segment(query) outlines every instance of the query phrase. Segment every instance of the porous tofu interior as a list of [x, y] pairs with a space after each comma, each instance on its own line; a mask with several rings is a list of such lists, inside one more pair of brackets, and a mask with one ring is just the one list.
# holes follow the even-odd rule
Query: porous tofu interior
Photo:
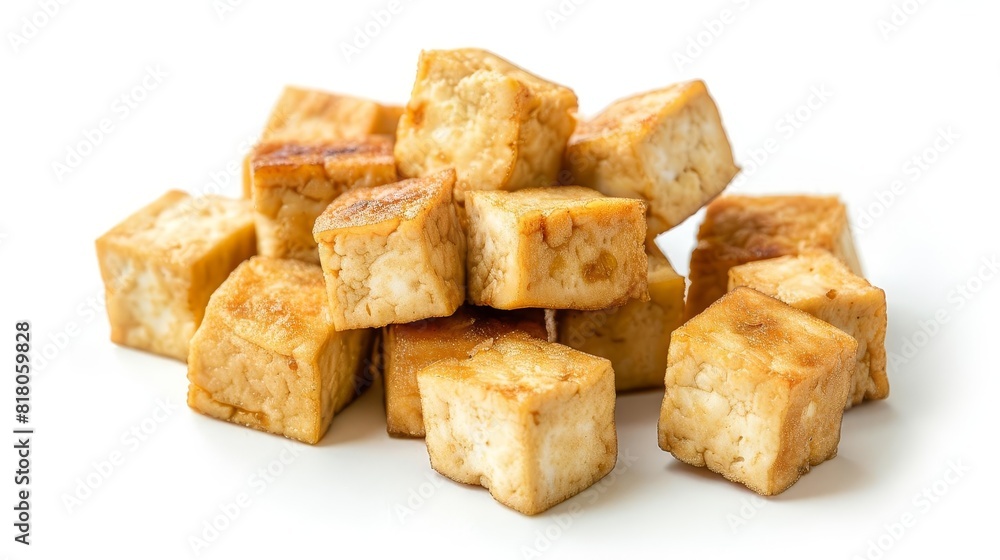
[[482, 344], [468, 360], [442, 360], [418, 373], [428, 431], [428, 450], [442, 450], [434, 466], [460, 482], [479, 484], [489, 489], [497, 499], [521, 511], [543, 509], [589, 486], [612, 468], [618, 451], [613, 427], [614, 405], [613, 375], [608, 361], [516, 332]]
[[97, 242], [113, 338], [116, 342], [184, 360], [187, 356], [188, 342], [201, 320], [209, 296], [239, 262], [254, 252], [253, 214], [247, 201], [215, 197], [193, 198], [180, 191], [171, 191], [150, 205], [131, 216], [104, 235]]
[[459, 171], [455, 195], [462, 201], [464, 191], [474, 189], [512, 189], [550, 184], [555, 179], [564, 146], [575, 124], [572, 114], [576, 107], [576, 97], [571, 91], [533, 75], [490, 53], [474, 49], [422, 52], [416, 81], [406, 113], [401, 120], [397, 153], [401, 171], [410, 177], [453, 166]]
[[681, 327], [672, 335], [663, 412], [660, 423], [661, 445], [683, 461], [712, 469], [765, 495], [783, 491], [805, 471], [835, 454], [840, 432], [840, 423], [850, 381], [856, 342], [846, 334], [820, 320], [748, 288], [739, 288]]
[[[320, 242], [331, 300], [337, 302], [335, 313], [341, 314], [351, 322], [371, 319], [380, 325], [451, 314], [463, 298], [464, 276], [464, 234], [458, 226], [449, 188], [436, 175], [430, 178], [406, 180], [380, 188], [354, 190], [338, 198], [317, 220], [313, 233]], [[428, 308], [436, 312], [426, 314]]]

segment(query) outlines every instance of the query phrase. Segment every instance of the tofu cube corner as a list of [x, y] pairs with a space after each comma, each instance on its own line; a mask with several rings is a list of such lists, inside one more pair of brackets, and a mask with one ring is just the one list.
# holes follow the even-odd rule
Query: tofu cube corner
[[553, 185], [557, 180], [566, 144], [576, 125], [577, 97], [571, 90], [538, 77], [491, 53], [476, 49], [425, 51], [421, 53], [411, 97], [399, 122], [395, 152], [401, 175], [416, 178], [451, 166], [457, 170], [456, 197], [461, 203], [468, 190], [515, 190], [520, 188]]
[[613, 469], [617, 459], [617, 440], [614, 421], [615, 394], [614, 375], [609, 361], [520, 333], [505, 334], [481, 345], [470, 358], [440, 360], [417, 373], [431, 465], [436, 471], [457, 482], [484, 486], [498, 502], [527, 515], [535, 515], [587, 489]]
[[659, 446], [686, 464], [710, 469], [763, 495], [776, 495], [786, 490], [813, 466], [835, 456], [840, 439], [842, 417], [854, 369], [857, 343], [852, 337], [829, 324], [752, 289], [740, 287], [728, 293], [702, 313], [687, 322], [672, 333], [665, 380], [665, 390], [658, 427]]
[[371, 355], [372, 329], [337, 331], [329, 317], [323, 275], [319, 266], [294, 260], [254, 257], [239, 266], [211, 297], [204, 320], [193, 339], [188, 367], [188, 403], [191, 408], [205, 415], [311, 444], [318, 443], [328, 429], [335, 414], [352, 401], [363, 387], [365, 370]]
[[96, 241], [96, 250], [105, 289], [105, 301], [111, 329], [111, 340], [118, 344], [186, 361], [191, 339], [202, 320], [210, 296], [236, 266], [256, 253], [256, 241], [252, 211], [248, 201], [212, 196], [194, 198], [181, 191], [170, 191], [115, 226]]
[[454, 171], [449, 169], [423, 178], [405, 180], [378, 187], [354, 189], [335, 199], [317, 220], [313, 230], [326, 280], [332, 319], [338, 330], [383, 326], [451, 315], [465, 299], [465, 239], [453, 201]]
[[695, 80], [640, 94], [616, 101], [592, 119], [579, 125], [568, 143], [565, 166], [568, 182], [594, 188], [610, 196], [641, 198], [648, 203], [648, 239], [650, 243], [659, 234], [679, 224], [721, 193], [739, 171], [717, 107], [703, 81]]

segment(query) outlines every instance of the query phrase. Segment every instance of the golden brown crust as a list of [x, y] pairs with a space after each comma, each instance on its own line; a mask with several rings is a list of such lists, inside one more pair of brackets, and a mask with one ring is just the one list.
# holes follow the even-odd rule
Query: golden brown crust
[[725, 196], [715, 200], [708, 206], [704, 220], [699, 229], [697, 245], [691, 256], [690, 271], [691, 284], [686, 305], [686, 317], [691, 318], [727, 292], [729, 269], [740, 264], [787, 255], [793, 255], [809, 249], [826, 250], [838, 257], [860, 275], [860, 266], [856, 259], [850, 235], [845, 205], [835, 196]]
[[332, 230], [377, 224], [390, 220], [411, 220], [428, 209], [430, 204], [443, 195], [450, 200], [451, 196], [450, 192], [455, 180], [455, 171], [450, 169], [423, 178], [409, 179], [381, 186], [357, 189], [343, 194], [332, 202], [316, 221], [314, 228], [314, 234], [319, 241], [326, 240]]

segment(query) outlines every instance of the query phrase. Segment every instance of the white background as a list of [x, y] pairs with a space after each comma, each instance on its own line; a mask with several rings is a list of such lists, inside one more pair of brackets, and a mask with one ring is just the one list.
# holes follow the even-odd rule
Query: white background
[[[13, 558], [138, 557], [193, 557], [189, 539], [242, 492], [251, 503], [202, 553], [202, 558], [384, 555], [565, 558], [628, 555], [828, 558], [964, 556], [995, 541], [997, 496], [998, 286], [982, 263], [999, 255], [996, 177], [1000, 50], [997, 2], [916, 0], [639, 2], [600, 0], [579, 3], [548, 1], [461, 2], [401, 1], [401, 9], [349, 61], [342, 50], [388, 1], [321, 2], [246, 0], [220, 16], [218, 2], [70, 2], [46, 18], [36, 0], [7, 0], [2, 9], [2, 201], [0, 205], [1, 359], [13, 362], [14, 321], [32, 320], [35, 349], [51, 356], [44, 365], [37, 357], [32, 388], [32, 546], [13, 543], [13, 437], [0, 455], [1, 553]], [[585, 116], [622, 96], [695, 76], [706, 79], [745, 171], [734, 192], [838, 192], [848, 204], [867, 275], [889, 295], [888, 351], [910, 357], [890, 364], [891, 398], [847, 413], [838, 458], [818, 467], [781, 496], [766, 501], [708, 472], [683, 466], [657, 447], [655, 430], [660, 394], [648, 393], [619, 398], [620, 470], [595, 490], [531, 518], [497, 505], [484, 490], [450, 483], [430, 470], [423, 442], [388, 439], [378, 387], [340, 414], [322, 443], [312, 448], [202, 417], [183, 406], [186, 385], [184, 365], [111, 345], [92, 240], [168, 188], [237, 194], [239, 162], [286, 82], [399, 102], [407, 100], [420, 48], [485, 47], [576, 90]], [[113, 126], [77, 165], [61, 175], [53, 168], [105, 118]], [[662, 239], [679, 270], [684, 271], [696, 223], [689, 221]], [[0, 381], [0, 425], [14, 428], [12, 374]], [[65, 504], [87, 478], [101, 483], [77, 508]], [[124, 460], [106, 477], [97, 470], [115, 452]], [[283, 473], [265, 484], [254, 473], [269, 466]], [[149, 68], [166, 76], [140, 90]], [[135, 428], [152, 432], [141, 442], [122, 435]], [[914, 522], [901, 533], [891, 527], [908, 513]], [[126, 111], [121, 96], [134, 91], [139, 100]], [[299, 453], [287, 466], [279, 462], [286, 447]], [[22, 17], [45, 23], [34, 32]], [[928, 488], [934, 500], [913, 497]]]

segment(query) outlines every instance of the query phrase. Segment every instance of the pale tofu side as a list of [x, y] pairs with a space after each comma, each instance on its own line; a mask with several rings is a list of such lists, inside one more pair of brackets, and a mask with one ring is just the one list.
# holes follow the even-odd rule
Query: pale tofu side
[[358, 376], [367, 363], [373, 332], [369, 330], [336, 332], [329, 318], [322, 272], [318, 266], [293, 260], [254, 257], [237, 268], [212, 296], [203, 322], [192, 341], [188, 372], [189, 385], [188, 403], [191, 408], [206, 415], [312, 444], [318, 442], [326, 432], [334, 415], [356, 397], [360, 388]]
[[563, 311], [559, 317], [559, 342], [586, 353], [607, 358], [612, 362], [615, 373], [617, 391], [663, 388], [671, 332], [683, 323], [685, 279], [676, 273], [666, 258], [657, 250], [649, 254], [648, 288], [650, 297], [648, 302], [633, 300], [623, 306], [594, 311]]
[[690, 288], [687, 295], [685, 317], [691, 319], [728, 291], [728, 269], [745, 263], [818, 249], [828, 251], [841, 260], [856, 274], [863, 276], [849, 227], [846, 207], [837, 197], [796, 195], [752, 196], [722, 196], [709, 204], [698, 234], [698, 242], [691, 256], [689, 271]]
[[685, 463], [706, 467], [765, 496], [783, 492], [814, 466], [836, 455], [842, 418], [853, 374], [857, 341], [827, 323], [749, 288], [737, 288], [672, 333], [665, 379], [665, 391], [658, 428], [660, 447]]
[[457, 170], [456, 199], [463, 202], [467, 190], [509, 190], [555, 184], [566, 144], [576, 124], [577, 98], [571, 90], [540, 78], [491, 53], [476, 49], [422, 51], [411, 97], [399, 122], [395, 152], [401, 175], [416, 178], [450, 167]]
[[580, 123], [569, 142], [566, 151], [566, 168], [573, 183], [594, 188], [610, 196], [639, 198], [647, 202], [648, 214], [647, 238], [650, 243], [659, 234], [681, 223], [721, 192], [739, 171], [716, 105], [703, 81], [695, 80], [636, 95], [615, 102], [591, 120]]
[[842, 262], [826, 252], [812, 251], [796, 256], [789, 256], [753, 262], [729, 269], [729, 290], [743, 285], [773, 297], [829, 323], [854, 337], [858, 342], [857, 358], [847, 408], [867, 400], [886, 398], [890, 392], [886, 369], [885, 333], [887, 321], [885, 292], [848, 270]]
[[617, 441], [614, 423], [614, 375], [609, 361], [520, 333], [511, 333], [483, 343], [471, 357], [462, 360], [446, 359], [426, 367], [417, 374], [426, 430], [426, 441], [433, 469], [458, 482], [485, 486], [497, 501], [527, 515], [535, 515], [585, 490], [613, 469], [617, 455]]
[[195, 199], [180, 191], [170, 191], [111, 229], [96, 241], [96, 249], [105, 289], [105, 299], [113, 342], [184, 361], [188, 358], [189, 341], [202, 320], [209, 297], [237, 265], [255, 253], [256, 243], [252, 211], [247, 201], [211, 196]]
[[452, 198], [455, 175], [452, 169], [420, 179], [410, 179], [379, 187], [355, 189], [337, 198], [316, 221], [314, 231], [327, 284], [333, 322], [339, 330], [380, 326], [451, 315], [465, 298], [465, 238], [460, 226]]
[[469, 220], [467, 269], [469, 302], [501, 309], [514, 309], [527, 307], [591, 310], [626, 304], [630, 299], [647, 300], [647, 261], [644, 246], [645, 233], [644, 204], [639, 200], [605, 197], [594, 190], [581, 187], [548, 187], [519, 190], [515, 192], [477, 191], [467, 193], [466, 209]]
[[[381, 104], [371, 100], [351, 96], [287, 85], [269, 116], [259, 142], [261, 144], [286, 143], [315, 143], [351, 139], [361, 139], [371, 135], [383, 135], [394, 136], [397, 124], [403, 110], [402, 106]], [[250, 161], [252, 154], [248, 154], [243, 163], [243, 190], [246, 198], [252, 198], [251, 166]]]
[[396, 180], [391, 140], [386, 137], [370, 137], [362, 140], [349, 140], [312, 144], [294, 143], [264, 144], [255, 148], [251, 159], [255, 215], [260, 255], [278, 258], [292, 258], [319, 265], [319, 254], [312, 230], [316, 219], [336, 197], [349, 190], [391, 183]]

